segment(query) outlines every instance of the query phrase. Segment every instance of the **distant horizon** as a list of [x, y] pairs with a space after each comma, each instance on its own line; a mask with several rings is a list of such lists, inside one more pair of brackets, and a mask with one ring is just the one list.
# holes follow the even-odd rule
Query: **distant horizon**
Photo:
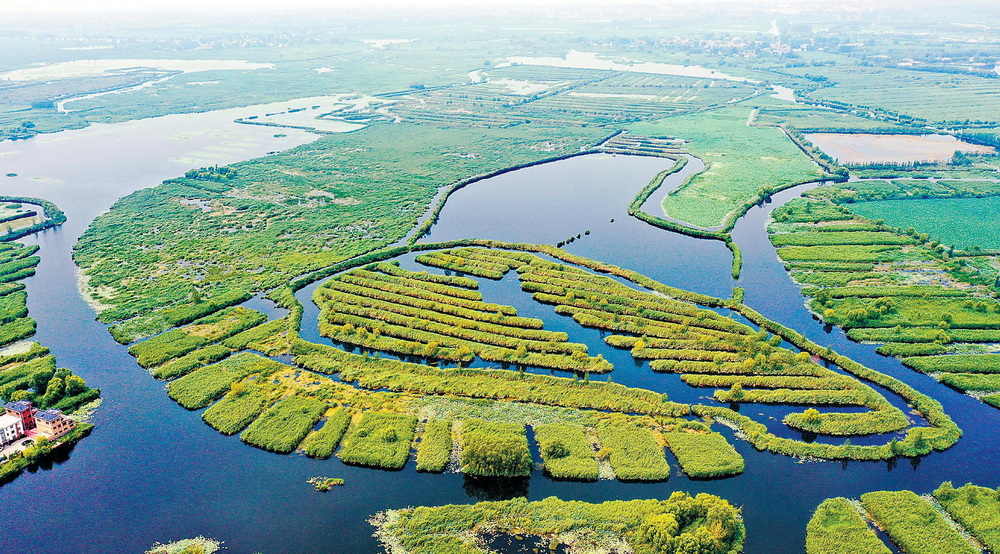
[[[150, 14], [173, 12], [209, 13], [230, 12], [289, 13], [294, 12], [360, 13], [392, 10], [410, 13], [444, 9], [456, 9], [470, 15], [475, 12], [512, 9], [578, 8], [583, 9], [603, 8], [620, 9], [631, 7], [667, 8], [686, 7], [697, 9], [707, 6], [725, 6], [756, 7], [776, 9], [830, 9], [855, 8], [877, 10], [896, 7], [926, 7], [938, 5], [953, 7], [955, 3], [942, 0], [886, 0], [875, 5], [865, 0], [836, 0], [820, 6], [809, 0], [704, 0], [693, 7], [688, 1], [674, 0], [655, 2], [647, 0], [624, 1], [604, 0], [493, 0], [487, 4], [456, 0], [426, 0], [416, 3], [399, 0], [369, 0], [362, 5], [345, 0], [287, 0], [278, 5], [272, 0], [174, 0], [152, 7], [124, 0], [91, 0], [85, 3], [69, 0], [42, 0], [37, 2], [0, 6], [0, 15], [21, 15], [63, 13], [109, 13]], [[986, 1], [974, 1], [967, 4], [994, 4]]]

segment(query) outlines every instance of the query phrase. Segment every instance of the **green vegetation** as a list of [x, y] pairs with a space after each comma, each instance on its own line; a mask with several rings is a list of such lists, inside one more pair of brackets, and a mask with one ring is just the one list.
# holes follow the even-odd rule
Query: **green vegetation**
[[251, 327], [258, 325], [267, 319], [264, 314], [241, 307], [223, 310], [198, 320], [182, 329], [172, 329], [147, 340], [133, 345], [129, 349], [130, 354], [136, 356], [138, 363], [144, 367], [155, 366], [193, 351], [200, 347], [225, 339]]
[[288, 327], [288, 321], [283, 318], [265, 323], [245, 330], [223, 341], [222, 344], [228, 349], [239, 350], [249, 348], [257, 350], [269, 355], [286, 354], [289, 347], [286, 335]]
[[994, 374], [943, 373], [937, 376], [939, 381], [950, 386], [963, 391], [973, 390], [978, 391], [986, 391], [995, 392], [1000, 391], [1000, 375]]
[[973, 554], [977, 552], [956, 530], [949, 526], [939, 513], [929, 504], [911, 491], [902, 491], [894, 492], [881, 491], [862, 494], [861, 499], [864, 506], [883, 527], [892, 540], [906, 552], [918, 552], [950, 554], [959, 553]]
[[226, 358], [231, 354], [231, 350], [223, 345], [217, 344], [195, 350], [161, 365], [152, 370], [152, 375], [158, 379], [170, 380], [188, 374], [195, 369]]
[[473, 541], [481, 534], [507, 533], [543, 537], [553, 545], [564, 545], [576, 551], [607, 551], [624, 543], [637, 554], [686, 551], [719, 554], [734, 554], [741, 551], [745, 533], [739, 509], [718, 497], [703, 493], [693, 497], [683, 492], [675, 492], [666, 500], [611, 501], [598, 504], [560, 500], [554, 497], [530, 503], [523, 498], [494, 502], [436, 507], [422, 507], [389, 511], [376, 517], [373, 522], [378, 528], [376, 535], [385, 545], [396, 544], [415, 554], [431, 553], [486, 552]]
[[334, 349], [325, 350], [320, 354], [299, 345], [299, 354], [295, 359], [296, 364], [323, 373], [330, 364], [329, 356], [334, 356], [334, 365], [342, 380], [373, 390], [380, 389], [421, 394], [448, 394], [458, 396], [533, 403], [542, 405], [600, 409], [656, 415], [678, 416], [688, 414], [688, 406], [666, 400], [663, 394], [608, 382], [586, 381], [501, 370], [481, 369], [437, 369], [423, 365], [351, 354]]
[[[360, 269], [343, 274], [328, 282], [314, 294], [321, 311], [320, 333], [339, 342], [401, 354], [468, 363], [475, 355], [487, 361], [569, 370], [600, 372], [610, 371], [611, 365], [602, 358], [586, 356], [586, 345], [567, 343], [567, 334], [542, 330], [542, 321], [518, 316], [512, 307], [482, 302], [478, 292], [419, 279], [410, 279], [405, 275], [391, 275]], [[508, 264], [525, 265], [516, 255], [469, 249], [460, 252], [466, 256], [506, 260]]]
[[760, 199], [772, 193], [796, 184], [821, 178], [825, 174], [806, 155], [802, 153], [780, 128], [765, 126], [747, 126], [746, 121], [752, 109], [744, 104], [702, 113], [684, 115], [647, 123], [640, 123], [630, 126], [634, 132], [654, 137], [671, 136], [690, 141], [684, 149], [706, 162], [706, 169], [667, 196], [662, 205], [667, 216], [698, 227], [721, 227], [726, 230], [730, 229], [738, 216]]
[[992, 552], [1000, 551], [1000, 493], [996, 490], [971, 484], [967, 484], [959, 488], [954, 488], [951, 482], [945, 482], [933, 493], [934, 497], [947, 511], [954, 519], [964, 527]]
[[224, 434], [231, 435], [241, 431], [261, 414], [267, 406], [265, 397], [257, 391], [248, 388], [237, 394], [231, 391], [221, 400], [209, 407], [202, 415], [203, 420], [210, 426]]
[[351, 421], [351, 415], [342, 408], [338, 408], [328, 415], [323, 425], [319, 430], [311, 432], [306, 438], [303, 444], [303, 450], [306, 455], [313, 458], [326, 459], [332, 456], [344, 435]]
[[156, 543], [151, 549], [146, 551], [145, 554], [213, 554], [222, 548], [223, 542], [201, 536], [190, 539], [184, 539], [164, 544]]
[[1000, 373], [1000, 354], [952, 354], [948, 355], [904, 358], [903, 363], [910, 367], [928, 373], [944, 372], [994, 374]]
[[667, 479], [671, 471], [666, 461], [663, 448], [652, 430], [626, 422], [601, 423], [596, 430], [603, 450], [597, 455], [606, 457], [619, 480], [628, 481], [657, 481]]
[[891, 133], [911, 130], [911, 128], [901, 127], [889, 122], [863, 117], [846, 112], [820, 108], [804, 103], [790, 104], [786, 103], [762, 108], [756, 118], [757, 124], [776, 125], [784, 125], [803, 132], [832, 132], [859, 131], [883, 133]]
[[463, 472], [470, 475], [497, 477], [516, 477], [529, 475], [533, 465], [530, 454], [524, 426], [519, 424], [495, 422], [473, 419], [463, 422], [461, 436], [461, 464]]
[[268, 409], [241, 433], [240, 438], [247, 444], [278, 453], [291, 453], [322, 416], [326, 408], [326, 404], [315, 399], [301, 396], [289, 396], [279, 401]]
[[663, 438], [687, 475], [696, 478], [706, 478], [723, 477], [740, 474], [744, 469], [744, 462], [743, 458], [722, 435], [717, 433], [671, 432], [663, 434]]
[[371, 412], [366, 412], [361, 416], [360, 420], [351, 427], [338, 456], [343, 462], [358, 465], [389, 469], [401, 469], [408, 459], [417, 421], [417, 417], [402, 414]]
[[443, 472], [450, 460], [453, 448], [452, 427], [452, 421], [446, 420], [426, 421], [417, 450], [417, 471]]
[[[664, 286], [632, 272], [571, 255], [554, 248], [529, 245], [509, 245], [493, 241], [473, 241], [491, 247], [544, 252], [557, 258], [631, 280], [663, 295], [653, 295], [625, 287], [616, 281], [565, 265], [518, 256], [523, 287], [541, 301], [557, 304], [557, 310], [589, 325], [622, 333], [606, 337], [610, 345], [632, 349], [634, 357], [652, 359], [654, 370], [683, 372], [688, 384], [723, 387], [715, 396], [728, 401], [824, 404], [832, 400], [870, 407], [868, 412], [827, 413], [811, 410], [787, 416], [784, 423], [803, 430], [848, 436], [901, 430], [909, 425], [909, 418], [871, 388], [813, 363], [805, 353], [796, 354], [776, 346], [783, 339], [817, 356], [824, 357], [859, 378], [873, 381], [902, 395], [932, 422], [933, 427], [911, 428], [906, 439], [875, 446], [830, 445], [780, 438], [770, 433], [764, 426], [724, 408], [673, 404], [657, 393], [617, 385], [477, 369], [433, 369], [422, 365], [344, 353], [339, 349], [299, 343], [294, 349], [297, 364], [323, 373], [341, 372], [341, 378], [369, 389], [386, 389], [411, 394], [453, 395], [483, 399], [512, 400], [573, 408], [595, 408], [627, 413], [672, 416], [687, 414], [692, 410], [700, 415], [720, 417], [742, 428], [755, 447], [791, 455], [841, 459], [883, 459], [901, 455], [921, 455], [950, 446], [962, 434], [937, 403], [896, 380], [821, 348], [792, 330], [772, 322], [739, 303], [729, 306], [764, 329], [759, 331], [677, 299], [691, 299], [703, 305], [718, 306], [723, 301]], [[743, 388], [750, 387], [775, 389], [773, 393]], [[736, 384], [742, 395], [737, 399], [732, 395]]]
[[[464, 178], [577, 151], [607, 133], [603, 130], [520, 125], [515, 128], [442, 128], [429, 125], [373, 125], [355, 132], [329, 136], [286, 152], [229, 166], [236, 175], [222, 182], [180, 178], [126, 196], [94, 221], [75, 248], [74, 258], [88, 276], [91, 296], [114, 306], [100, 313], [101, 321], [112, 322], [147, 313], [161, 307], [188, 302], [193, 286], [198, 286], [205, 304], [226, 293], [243, 294], [275, 287], [296, 276], [384, 246], [402, 237], [414, 224], [438, 188]], [[179, 200], [196, 200], [212, 207], [207, 211]], [[164, 267], [172, 269], [154, 279], [144, 278]]]
[[[969, 354], [983, 349], [972, 349], [966, 343], [986, 343], [1000, 340], [1000, 305], [992, 298], [999, 274], [990, 256], [955, 257], [956, 253], [912, 228], [900, 228], [909, 221], [898, 220], [899, 227], [886, 226], [882, 218], [875, 221], [858, 216], [871, 198], [909, 198], [892, 202], [915, 203], [928, 196], [938, 203], [944, 197], [1000, 193], [1000, 189], [987, 182], [894, 180], [853, 182], [818, 188], [776, 210], [769, 228], [775, 246], [822, 241], [826, 246], [779, 247], [779, 253], [795, 280], [817, 286], [802, 291], [811, 298], [809, 308], [825, 321], [846, 328], [851, 339], [886, 343], [877, 348], [881, 354], [901, 357], [904, 364], [924, 372], [940, 374], [943, 381], [962, 390], [992, 390], [985, 375], [1000, 372], [997, 354]], [[866, 260], [873, 262], [864, 274], [838, 278], [843, 260]], [[984, 374], [981, 378], [947, 376], [951, 373]], [[909, 211], [900, 211], [899, 218], [908, 217]]]
[[[1000, 197], [994, 196], [987, 198], [954, 198], [891, 200], [863, 202], [852, 205], [851, 210], [859, 215], [872, 220], [884, 220], [887, 225], [900, 228], [913, 227], [922, 233], [926, 233], [942, 243], [966, 250], [971, 250], [975, 247], [993, 250], [1000, 249], [1000, 236], [990, 215], [1000, 210]], [[992, 194], [1000, 196], [1000, 187], [996, 187]]]
[[543, 460], [546, 473], [556, 478], [586, 480], [596, 480], [599, 475], [599, 469], [593, 445], [587, 435], [586, 429], [582, 425], [566, 424], [543, 424], [532, 427]]
[[308, 483], [313, 485], [316, 491], [321, 492], [327, 492], [335, 486], [343, 486], [345, 483], [344, 479], [325, 477], [314, 477], [307, 480]]
[[875, 534], [853, 504], [847, 499], [839, 497], [825, 500], [817, 508], [807, 526], [806, 547], [806, 554], [890, 554], [890, 550]]
[[168, 384], [167, 389], [170, 397], [186, 408], [191, 409], [203, 408], [229, 391], [234, 383], [251, 375], [256, 375], [260, 380], [287, 366], [251, 353], [241, 353], [223, 361], [194, 371]]

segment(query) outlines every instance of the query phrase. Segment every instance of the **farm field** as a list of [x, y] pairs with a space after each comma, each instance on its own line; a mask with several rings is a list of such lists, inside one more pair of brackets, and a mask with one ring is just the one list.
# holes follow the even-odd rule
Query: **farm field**
[[824, 177], [824, 172], [777, 127], [745, 125], [753, 109], [753, 102], [708, 112], [687, 115], [630, 126], [634, 132], [651, 136], [671, 136], [687, 141], [685, 149], [705, 161], [708, 168], [681, 188], [666, 197], [663, 202], [664, 213], [669, 217], [694, 226], [710, 228], [730, 226], [742, 208], [753, 204], [769, 191], [776, 191], [791, 185]]
[[987, 198], [944, 198], [929, 200], [888, 200], [857, 203], [851, 207], [852, 212], [872, 220], [884, 220], [886, 224], [895, 227], [913, 227], [922, 233], [926, 233], [941, 243], [954, 246], [963, 250], [970, 250], [974, 247], [990, 250], [1000, 250], [1000, 236], [997, 232], [994, 215], [1000, 210], [1000, 198], [991, 197]]
[[[878, 353], [900, 357], [904, 365], [936, 376], [941, 382], [975, 397], [989, 397], [997, 388], [984, 374], [994, 373], [995, 355], [980, 345], [994, 341], [993, 331], [1000, 323], [996, 299], [997, 271], [994, 255], [977, 244], [969, 246], [968, 240], [987, 242], [993, 232], [975, 221], [996, 198], [966, 198], [970, 194], [995, 194], [995, 183], [986, 183], [941, 181], [928, 184], [899, 180], [853, 183], [818, 188], [776, 210], [769, 227], [771, 240], [793, 279], [804, 284], [810, 310], [825, 321], [845, 328], [850, 339], [883, 343]], [[943, 206], [983, 202], [959, 223], [955, 218], [949, 224]], [[908, 199], [863, 201], [881, 197]], [[947, 236], [930, 235], [936, 230]], [[938, 211], [927, 211], [932, 204]]]

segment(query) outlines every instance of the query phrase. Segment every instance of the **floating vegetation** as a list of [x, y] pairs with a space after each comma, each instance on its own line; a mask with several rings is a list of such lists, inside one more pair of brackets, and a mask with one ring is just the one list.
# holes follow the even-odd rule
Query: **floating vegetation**
[[336, 486], [344, 486], [345, 482], [342, 478], [320, 477], [316, 476], [311, 478], [306, 482], [314, 486], [315, 490], [319, 492], [327, 492]]

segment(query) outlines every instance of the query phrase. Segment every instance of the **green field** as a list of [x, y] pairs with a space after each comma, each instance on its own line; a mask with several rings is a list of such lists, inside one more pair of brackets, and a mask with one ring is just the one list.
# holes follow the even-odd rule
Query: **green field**
[[630, 126], [634, 133], [650, 136], [669, 136], [686, 140], [685, 150], [702, 159], [707, 165], [706, 170], [694, 177], [684, 186], [664, 199], [663, 208], [666, 216], [700, 227], [726, 226], [728, 216], [748, 204], [755, 203], [765, 190], [778, 190], [790, 185], [820, 178], [824, 174], [778, 127], [758, 126], [747, 126], [746, 122], [752, 110], [752, 105], [741, 104], [710, 112], [686, 115]]
[[957, 198], [890, 200], [857, 203], [851, 206], [852, 211], [871, 220], [883, 219], [887, 225], [903, 228], [914, 228], [921, 233], [926, 233], [939, 242], [965, 250], [975, 247], [993, 250], [1000, 249], [1000, 231], [996, 224], [996, 214], [1000, 212], [1000, 197], [981, 198]]

